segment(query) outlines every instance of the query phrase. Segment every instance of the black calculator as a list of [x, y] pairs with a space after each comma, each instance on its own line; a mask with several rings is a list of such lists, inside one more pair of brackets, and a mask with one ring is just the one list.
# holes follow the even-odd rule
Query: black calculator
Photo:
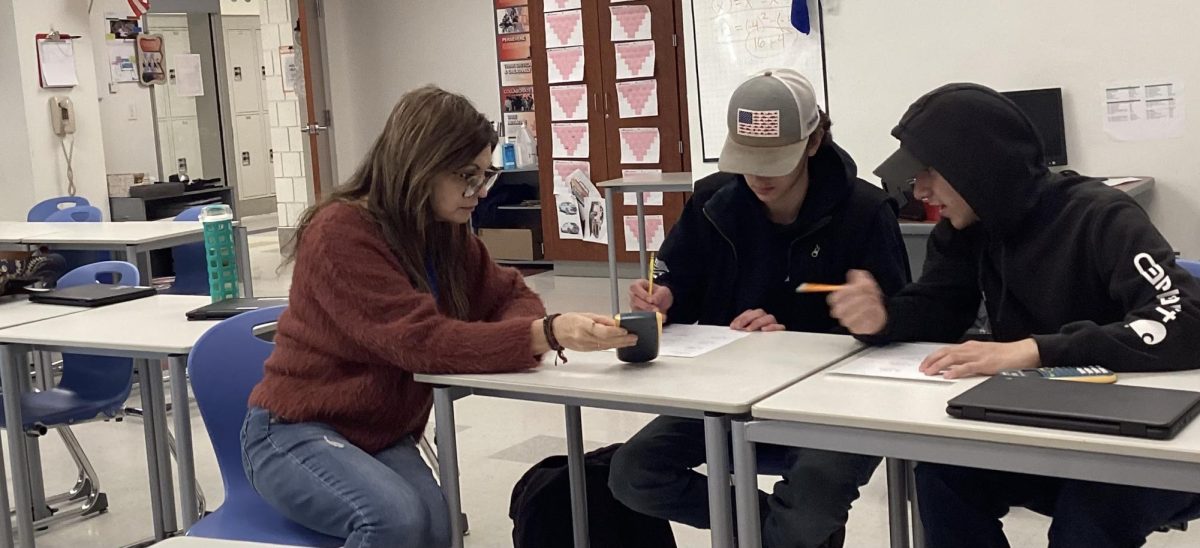
[[1045, 367], [1025, 369], [1013, 369], [1000, 371], [1000, 375], [1007, 376], [1040, 378], [1097, 383], [1116, 383], [1117, 375], [1113, 372], [1103, 367], [1097, 366], [1080, 366], [1078, 367]]

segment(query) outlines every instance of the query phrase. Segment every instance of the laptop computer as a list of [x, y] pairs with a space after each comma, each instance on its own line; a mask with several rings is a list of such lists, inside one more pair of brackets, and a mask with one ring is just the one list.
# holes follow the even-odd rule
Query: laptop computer
[[251, 298], [237, 298], [227, 299], [192, 310], [186, 313], [187, 319], [192, 321], [219, 320], [230, 318], [242, 313], [263, 308], [284, 305], [288, 304], [288, 297], [255, 297]]
[[42, 292], [35, 292], [30, 294], [30, 301], [36, 303], [86, 307], [95, 307], [123, 302], [155, 295], [157, 291], [152, 287], [91, 283], [65, 288]]
[[956, 418], [1163, 440], [1174, 438], [1200, 411], [1200, 392], [1108, 384], [1068, 382], [1022, 377], [995, 376], [950, 400], [947, 405], [947, 412]]

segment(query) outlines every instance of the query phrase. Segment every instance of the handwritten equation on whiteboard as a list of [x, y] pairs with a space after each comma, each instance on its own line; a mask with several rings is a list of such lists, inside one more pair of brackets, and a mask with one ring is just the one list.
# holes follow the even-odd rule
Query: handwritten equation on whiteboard
[[789, 38], [793, 44], [799, 36], [804, 36], [791, 26], [790, 17], [790, 1], [782, 0], [714, 0], [712, 8], [717, 34], [716, 43], [743, 47], [748, 55], [758, 58], [768, 58], [782, 54], [787, 50]]

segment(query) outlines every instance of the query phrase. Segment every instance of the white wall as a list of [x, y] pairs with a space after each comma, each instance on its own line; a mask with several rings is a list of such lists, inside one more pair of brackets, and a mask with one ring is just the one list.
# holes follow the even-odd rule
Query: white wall
[[150, 98], [151, 89], [138, 83], [120, 83], [115, 86], [116, 94], [110, 91], [110, 73], [108, 51], [108, 41], [104, 38], [109, 31], [107, 15], [126, 17], [133, 14], [126, 0], [96, 0], [90, 16], [89, 36], [93, 37], [95, 45], [93, 55], [106, 166], [108, 173], [141, 173], [158, 176], [158, 163], [155, 146], [154, 121]]
[[[309, 164], [304, 155], [304, 140], [308, 137], [300, 131], [304, 115], [302, 111], [304, 107], [296, 91], [284, 91], [283, 81], [285, 77], [282, 65], [280, 46], [296, 46], [293, 34], [294, 17], [289, 0], [268, 0], [261, 3], [260, 19], [263, 51], [262, 56], [266, 74], [263, 85], [269, 120], [271, 148], [274, 152], [273, 173], [277, 203], [278, 225], [286, 227], [295, 226], [301, 214], [308, 205], [310, 184], [307, 175]], [[300, 56], [299, 47], [295, 48], [295, 55]]]
[[[4, 198], [0, 207], [0, 220], [24, 220], [27, 210], [38, 200], [67, 194], [66, 166], [60, 149], [59, 138], [51, 131], [48, 101], [51, 96], [62, 95], [71, 98], [75, 107], [77, 131], [74, 135], [74, 169], [77, 194], [84, 197], [108, 214], [106, 171], [92, 47], [103, 46], [103, 37], [92, 35], [87, 12], [87, 3], [73, 0], [45, 0], [38, 2], [14, 2], [0, 10], [4, 32], [0, 32], [0, 69], [4, 69], [0, 100], [9, 114], [14, 114], [17, 107], [24, 111], [24, 116], [4, 117], [5, 123], [0, 125], [0, 143], [11, 150], [1, 154], [3, 175]], [[39, 85], [34, 34], [48, 32], [52, 26], [61, 32], [84, 36], [73, 41], [79, 85], [69, 89], [42, 90]]]
[[[955, 81], [975, 81], [1001, 90], [1062, 87], [1071, 168], [1093, 175], [1150, 175], [1158, 180], [1147, 206], [1153, 220], [1174, 246], [1189, 257], [1200, 257], [1200, 151], [1200, 100], [1200, 64], [1196, 58], [1200, 40], [1194, 26], [1200, 19], [1200, 3], [1186, 0], [1161, 0], [1134, 6], [1121, 0], [1019, 0], [983, 3], [954, 0], [865, 1], [825, 0], [825, 33], [830, 106], [836, 140], [851, 152], [870, 181], [870, 171], [897, 146], [889, 131], [914, 99], [939, 85]], [[1102, 128], [1102, 85], [1109, 80], [1173, 78], [1191, 87], [1183, 99], [1191, 114], [1184, 137], [1159, 141], [1121, 142], [1111, 139]], [[689, 100], [693, 150], [699, 141], [697, 110]], [[693, 0], [683, 0], [688, 11]]]
[[352, 172], [382, 128], [388, 114], [402, 93], [430, 82], [465, 95], [492, 120], [500, 119], [499, 85], [494, 22], [495, 12], [492, 0], [357, 0], [353, 2], [324, 2], [330, 67], [331, 99], [337, 138], [335, 142], [338, 174], [343, 179]]

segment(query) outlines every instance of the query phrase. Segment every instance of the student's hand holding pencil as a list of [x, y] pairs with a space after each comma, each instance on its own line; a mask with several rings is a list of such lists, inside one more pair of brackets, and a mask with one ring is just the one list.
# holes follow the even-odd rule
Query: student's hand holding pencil
[[668, 287], [661, 285], [654, 285], [651, 294], [650, 282], [646, 280], [637, 280], [630, 286], [629, 297], [631, 309], [635, 311], [655, 311], [666, 315], [673, 302], [673, 295]]
[[847, 273], [847, 283], [829, 294], [827, 301], [830, 307], [830, 315], [854, 335], [875, 335], [883, 330], [887, 323], [887, 314], [882, 291], [869, 272], [862, 270], [852, 270]]

